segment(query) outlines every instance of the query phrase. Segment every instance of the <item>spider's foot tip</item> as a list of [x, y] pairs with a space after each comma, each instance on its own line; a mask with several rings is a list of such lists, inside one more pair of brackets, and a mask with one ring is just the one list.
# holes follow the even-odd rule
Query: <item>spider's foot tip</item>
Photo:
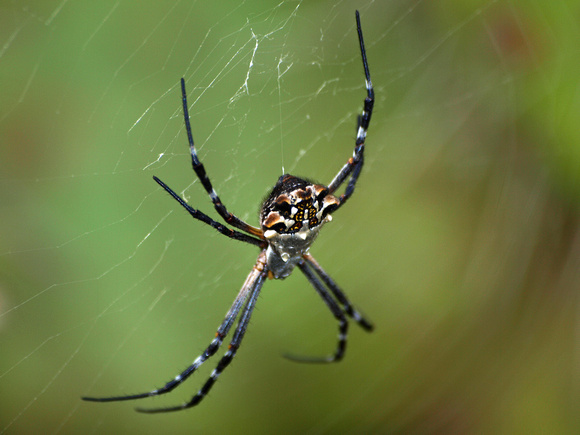
[[136, 410], [134, 411], [144, 414], [150, 414], [161, 413], [175, 410], [176, 409], [172, 409], [152, 408], [147, 408], [137, 407], [133, 409]]
[[167, 408], [144, 408], [138, 407], [134, 408], [136, 412], [138, 412], [144, 414], [151, 414], [166, 413], [178, 411], [188, 408], [185, 406], [177, 406], [179, 407]]
[[81, 396], [81, 400], [85, 401], [94, 402], [100, 402], [104, 401], [100, 398], [91, 397], [87, 397], [83, 396], [82, 398]]

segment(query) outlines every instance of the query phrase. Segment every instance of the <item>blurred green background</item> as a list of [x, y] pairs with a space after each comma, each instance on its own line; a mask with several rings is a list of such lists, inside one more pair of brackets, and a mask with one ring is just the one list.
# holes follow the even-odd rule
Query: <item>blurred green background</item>
[[[579, 433], [580, 373], [579, 323], [580, 255], [580, 55], [580, 4], [572, 1], [343, 1], [152, 2], [58, 1], [0, 2], [0, 433], [15, 433], [560, 433]], [[354, 24], [354, 9], [360, 9], [377, 101], [367, 142], [366, 163], [354, 196], [322, 233], [311, 252], [377, 326], [371, 335], [352, 325], [346, 360], [333, 366], [299, 365], [280, 358], [283, 353], [323, 355], [335, 348], [336, 322], [301, 274], [266, 283], [241, 351], [203, 404], [187, 412], [150, 416], [134, 413], [133, 406], [151, 407], [177, 404], [192, 397], [218, 360], [214, 361], [168, 396], [131, 403], [94, 404], [79, 401], [82, 395], [102, 396], [141, 392], [163, 385], [192, 361], [208, 344], [256, 258], [256, 248], [229, 240], [191, 218], [150, 179], [155, 174], [199, 208], [216, 218], [210, 202], [191, 169], [180, 107], [179, 77], [187, 81], [193, 129], [200, 156], [228, 209], [256, 225], [260, 201], [283, 171], [328, 183], [352, 152], [357, 117], [364, 97], [364, 83]]]

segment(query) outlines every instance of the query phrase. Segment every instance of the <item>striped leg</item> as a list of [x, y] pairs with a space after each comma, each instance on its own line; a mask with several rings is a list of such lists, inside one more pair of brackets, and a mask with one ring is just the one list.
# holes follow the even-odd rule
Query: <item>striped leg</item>
[[[251, 271], [222, 323], [216, 332], [216, 336], [204, 352], [188, 367], [181, 373], [162, 387], [148, 392], [130, 395], [100, 398], [90, 397], [83, 397], [82, 400], [97, 402], [108, 402], [132, 400], [161, 395], [171, 391], [181, 384], [199, 368], [203, 363], [217, 352], [232, 326], [245, 303], [245, 307], [230, 347], [218, 365], [214, 373], [219, 369], [227, 355], [232, 353], [232, 345], [236, 350], [243, 336], [257, 297], [267, 275], [265, 252], [259, 254], [256, 264]], [[161, 412], [182, 409], [196, 405], [210, 388], [207, 388], [202, 396], [193, 404], [188, 406], [184, 405], [173, 408], [164, 409], [138, 410], [142, 412]], [[213, 383], [225, 366], [223, 366], [216, 376], [212, 372]], [[206, 386], [195, 396], [199, 396]], [[239, 332], [243, 325], [243, 332]]]
[[178, 195], [173, 190], [157, 177], [153, 176], [153, 179], [183, 207], [189, 212], [192, 217], [209, 225], [222, 234], [230, 238], [252, 244], [262, 248], [266, 245], [265, 241], [256, 238], [244, 233], [233, 230], [218, 222], [217, 222], [202, 212], [193, 208]]
[[[202, 388], [194, 395], [190, 401], [177, 406], [164, 408], [154, 408], [150, 409], [138, 408], [136, 410], [143, 413], [159, 413], [177, 411], [190, 408], [198, 405], [211, 389], [224, 369], [228, 366], [235, 356], [247, 329], [254, 307], [267, 274], [267, 270], [262, 266], [260, 271], [255, 267], [253, 272], [257, 272], [251, 283], [248, 283], [249, 291], [249, 295], [236, 329], [227, 351], [221, 359]], [[265, 255], [260, 254], [261, 257], [265, 259]]]
[[188, 138], [192, 164], [194, 170], [213, 203], [215, 209], [222, 218], [229, 224], [243, 231], [263, 239], [263, 233], [261, 229], [250, 225], [240, 219], [228, 211], [222, 202], [214, 189], [202, 163], [199, 160], [195, 147], [192, 134], [188, 110], [187, 98], [184, 79], [181, 77], [181, 84], [183, 108], [184, 119]]
[[311, 266], [334, 295], [336, 298], [342, 305], [346, 314], [354, 320], [360, 326], [364, 329], [370, 332], [374, 329], [373, 324], [369, 321], [354, 308], [344, 293], [331, 277], [326, 273], [315, 259], [310, 254], [306, 254], [304, 257], [307, 262]]
[[357, 136], [353, 155], [341, 169], [329, 185], [329, 189], [330, 193], [334, 193], [342, 184], [350, 174], [350, 178], [344, 194], [339, 197], [340, 202], [338, 207], [342, 206], [354, 191], [354, 189], [364, 162], [364, 148], [367, 131], [370, 123], [374, 102], [374, 92], [369, 71], [359, 13], [356, 12], [357, 29], [365, 78], [367, 93], [364, 103], [362, 114], [359, 116]]
[[298, 362], [328, 363], [340, 361], [343, 357], [346, 348], [348, 328], [348, 321], [344, 313], [320, 280], [316, 276], [313, 272], [309, 263], [301, 261], [298, 266], [315, 289], [322, 298], [339, 323], [338, 343], [335, 353], [326, 357], [318, 358], [305, 357], [289, 355], [283, 355], [289, 359]]

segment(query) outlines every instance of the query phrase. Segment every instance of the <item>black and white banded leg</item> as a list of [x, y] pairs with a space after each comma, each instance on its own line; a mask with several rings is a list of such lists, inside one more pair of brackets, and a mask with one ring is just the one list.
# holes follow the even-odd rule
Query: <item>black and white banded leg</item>
[[229, 212], [215, 191], [203, 165], [198, 158], [194, 143], [190, 122], [185, 84], [184, 78], [181, 78], [181, 83], [183, 110], [184, 118], [189, 144], [192, 166], [207, 193], [210, 197], [215, 209], [222, 218], [229, 224], [243, 231], [245, 231], [255, 236], [262, 237], [262, 230], [248, 224], [233, 214]]
[[350, 174], [350, 178], [344, 193], [339, 198], [339, 203], [337, 209], [345, 203], [353, 193], [364, 162], [364, 149], [365, 141], [372, 114], [374, 103], [374, 93], [369, 70], [359, 14], [357, 10], [356, 17], [357, 29], [363, 66], [364, 70], [367, 95], [364, 101], [363, 110], [358, 119], [358, 127], [356, 140], [353, 155], [341, 169], [331, 182], [328, 187], [331, 194], [335, 192]]
[[162, 387], [148, 392], [130, 395], [100, 398], [88, 397], [83, 397], [83, 400], [97, 402], [108, 402], [132, 400], [162, 395], [168, 393], [181, 384], [199, 368], [203, 363], [217, 352], [239, 314], [241, 309], [240, 319], [228, 349], [204, 385], [190, 401], [174, 407], [162, 408], [136, 408], [137, 411], [145, 413], [154, 413], [176, 411], [192, 407], [198, 404], [208, 393], [221, 373], [229, 364], [235, 355], [243, 338], [250, 320], [257, 298], [267, 276], [267, 271], [265, 253], [261, 252], [255, 265], [246, 280], [223, 322], [218, 329], [215, 337], [205, 351], [188, 367], [181, 373]]
[[343, 307], [346, 314], [365, 330], [371, 332], [374, 328], [373, 324], [354, 308], [344, 293], [336, 283], [310, 254], [305, 254], [304, 258], [315, 271], [330, 290]]
[[157, 177], [153, 176], [153, 179], [167, 192], [184, 208], [189, 212], [192, 217], [209, 225], [222, 234], [230, 238], [252, 244], [262, 248], [266, 246], [266, 242], [262, 240], [240, 232], [233, 230], [226, 226], [214, 220], [202, 212], [192, 207], [187, 203], [168, 186]]
[[301, 261], [298, 266], [323, 300], [337, 320], [339, 325], [338, 340], [337, 347], [334, 354], [323, 357], [309, 357], [290, 355], [289, 354], [283, 355], [288, 359], [298, 362], [317, 363], [327, 363], [338, 362], [343, 358], [347, 343], [348, 329], [348, 321], [343, 311], [335, 300], [312, 270], [310, 265], [305, 261]]

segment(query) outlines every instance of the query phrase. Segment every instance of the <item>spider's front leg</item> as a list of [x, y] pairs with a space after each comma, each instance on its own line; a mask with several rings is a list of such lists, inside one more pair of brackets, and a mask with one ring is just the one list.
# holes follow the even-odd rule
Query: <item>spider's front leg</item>
[[350, 178], [344, 193], [339, 198], [339, 207], [343, 205], [353, 193], [364, 162], [364, 151], [365, 141], [373, 110], [374, 102], [374, 92], [369, 71], [359, 13], [356, 10], [356, 15], [357, 29], [361, 54], [365, 77], [365, 83], [367, 91], [367, 95], [364, 101], [363, 110], [358, 119], [358, 127], [356, 140], [353, 155], [341, 169], [331, 182], [328, 187], [331, 194], [335, 192], [350, 174]]
[[185, 208], [192, 217], [209, 225], [222, 234], [230, 238], [252, 244], [262, 248], [266, 247], [266, 242], [260, 239], [258, 239], [247, 234], [233, 230], [218, 222], [217, 222], [202, 212], [192, 207], [168, 186], [157, 177], [153, 176], [153, 179], [167, 192], [184, 208]]
[[230, 213], [222, 202], [212, 185], [203, 165], [200, 161], [197, 154], [193, 138], [190, 122], [185, 84], [185, 80], [181, 78], [181, 82], [182, 99], [184, 120], [188, 137], [192, 166], [196, 174], [200, 180], [204, 188], [210, 197], [215, 209], [225, 222], [237, 228], [263, 240], [263, 234], [261, 229], [252, 226], [240, 219], [232, 213]]

